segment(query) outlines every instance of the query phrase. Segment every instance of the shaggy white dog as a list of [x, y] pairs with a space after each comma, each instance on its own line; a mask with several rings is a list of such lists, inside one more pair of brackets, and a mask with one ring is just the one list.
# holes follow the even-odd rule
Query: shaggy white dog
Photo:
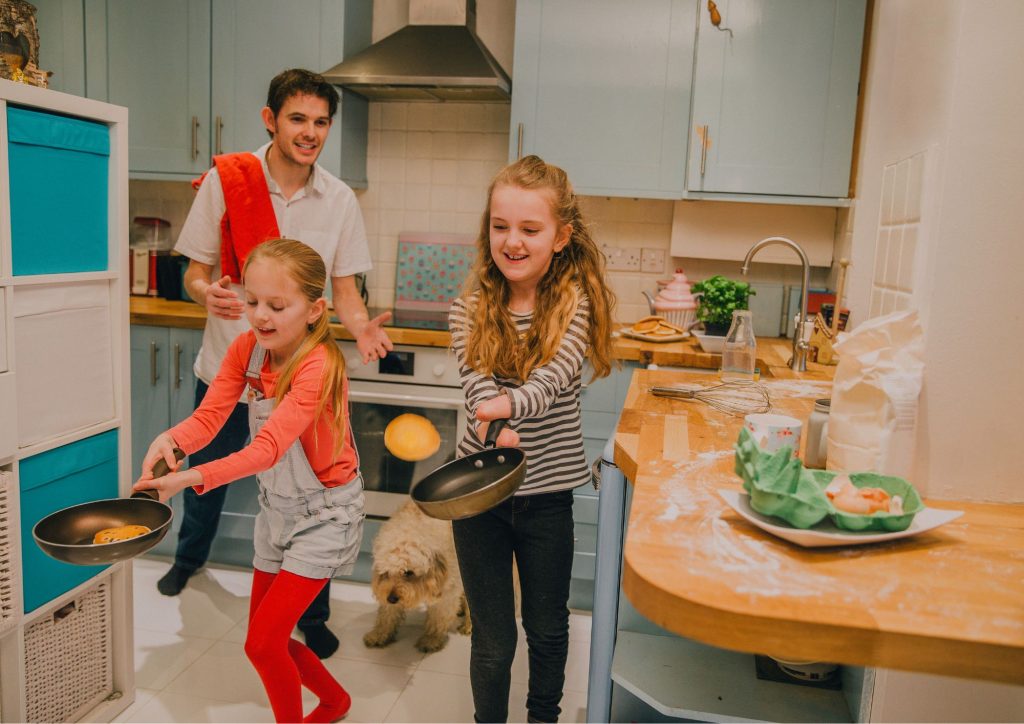
[[461, 617], [457, 630], [463, 634], [471, 633], [471, 622], [463, 590], [450, 522], [429, 518], [411, 500], [382, 526], [374, 541], [371, 588], [379, 604], [374, 626], [363, 638], [367, 647], [383, 647], [395, 640], [397, 631], [408, 610], [426, 606], [425, 630], [416, 643], [417, 649], [428, 653], [440, 650], [446, 645], [450, 628]]

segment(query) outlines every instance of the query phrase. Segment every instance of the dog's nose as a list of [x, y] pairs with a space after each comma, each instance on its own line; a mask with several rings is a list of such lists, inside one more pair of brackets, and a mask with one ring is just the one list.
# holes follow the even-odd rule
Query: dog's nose
[[390, 593], [387, 597], [387, 601], [391, 604], [395, 604], [399, 602], [399, 596], [394, 593]]

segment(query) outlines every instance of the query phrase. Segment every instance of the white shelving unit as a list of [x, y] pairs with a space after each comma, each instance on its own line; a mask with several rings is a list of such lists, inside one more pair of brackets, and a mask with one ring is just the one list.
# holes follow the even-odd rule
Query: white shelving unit
[[666, 717], [704, 721], [739, 721], [834, 722], [853, 721], [842, 691], [796, 686], [761, 680], [754, 676], [754, 659], [752, 655], [715, 648], [684, 638], [620, 631], [617, 638], [612, 668], [612, 681]]
[[[58, 595], [25, 611], [25, 584], [35, 572], [23, 571], [20, 466], [27, 458], [117, 430], [116, 467], [118, 496], [130, 493], [130, 400], [128, 279], [128, 109], [0, 79], [0, 243], [0, 474], [0, 659], [0, 721], [110, 721], [132, 702], [135, 694], [132, 629], [131, 565], [126, 562], [107, 567]], [[12, 182], [8, 112], [11, 107], [101, 124], [109, 133], [109, 154], [106, 161], [106, 270], [63, 273], [15, 273], [12, 239], [12, 194], [26, 190]], [[70, 213], [56, 201], [43, 215]], [[80, 337], [56, 335], [62, 324]], [[40, 187], [38, 197], [49, 200], [52, 187]], [[49, 422], [39, 422], [43, 412]]]

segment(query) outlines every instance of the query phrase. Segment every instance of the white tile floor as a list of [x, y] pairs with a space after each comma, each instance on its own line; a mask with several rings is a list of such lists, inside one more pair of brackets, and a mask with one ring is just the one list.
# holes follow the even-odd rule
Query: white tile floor
[[[136, 700], [115, 722], [273, 722], [273, 717], [261, 684], [243, 651], [251, 580], [251, 571], [210, 566], [192, 578], [180, 597], [164, 597], [154, 587], [170, 564], [158, 559], [136, 559], [134, 566], [134, 588]], [[445, 649], [433, 654], [423, 654], [412, 646], [424, 617], [419, 613], [410, 614], [395, 643], [383, 649], [368, 649], [362, 642], [362, 636], [372, 625], [376, 606], [366, 585], [332, 582], [330, 627], [341, 640], [340, 649], [325, 664], [354, 698], [346, 722], [473, 722], [473, 708], [468, 676], [469, 638], [453, 632]], [[570, 618], [570, 645], [561, 721], [585, 722], [591, 616], [573, 613]], [[526, 720], [525, 699], [528, 670], [522, 633], [513, 666], [509, 721], [521, 722]], [[305, 691], [307, 713], [316, 699]]]

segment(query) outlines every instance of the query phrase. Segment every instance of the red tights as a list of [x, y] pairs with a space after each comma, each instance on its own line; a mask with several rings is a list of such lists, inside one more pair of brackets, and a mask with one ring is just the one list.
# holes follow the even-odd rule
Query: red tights
[[[284, 571], [275, 574], [254, 570], [248, 629], [245, 652], [261, 678], [277, 722], [335, 722], [346, 714], [351, 704], [351, 698], [312, 651], [290, 636], [301, 615], [326, 583], [326, 579], [311, 579]], [[320, 698], [320, 703], [306, 718], [302, 717], [301, 685]]]

